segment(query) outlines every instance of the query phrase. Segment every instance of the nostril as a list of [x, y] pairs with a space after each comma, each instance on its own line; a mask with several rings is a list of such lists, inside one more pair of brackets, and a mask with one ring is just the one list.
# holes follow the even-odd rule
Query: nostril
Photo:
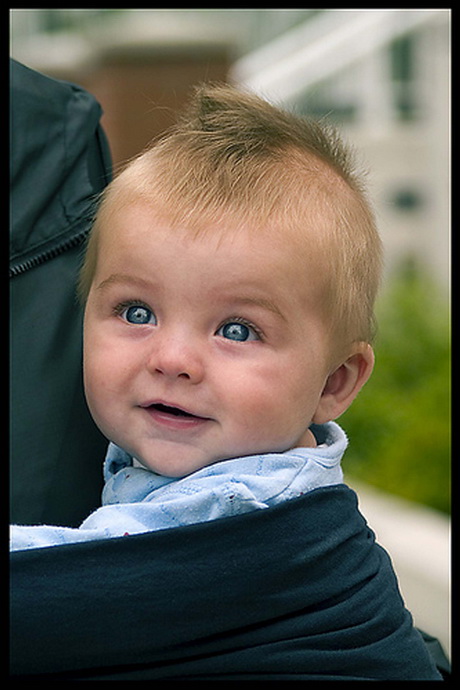
[[[156, 367], [156, 371], [161, 374], [170, 375], [169, 372], [170, 371], [168, 367]], [[180, 378], [189, 379], [192, 377], [186, 372], [180, 372], [176, 374], [175, 372], [171, 374]]]

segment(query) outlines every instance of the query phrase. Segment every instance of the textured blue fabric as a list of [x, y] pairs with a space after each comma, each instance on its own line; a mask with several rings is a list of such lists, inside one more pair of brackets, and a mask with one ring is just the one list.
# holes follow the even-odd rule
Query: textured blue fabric
[[115, 444], [110, 444], [104, 465], [105, 485], [102, 498], [103, 506], [94, 512], [76, 529], [57, 526], [13, 526], [11, 533], [11, 549], [16, 550], [130, 535], [188, 525], [246, 513], [254, 510], [267, 508], [297, 497], [321, 487], [339, 484], [344, 480], [340, 463], [348, 442], [343, 431], [337, 424], [331, 422], [320, 427], [312, 427], [320, 445], [315, 448], [296, 448], [288, 452], [246, 456], [213, 464], [183, 478], [175, 479], [158, 475], [141, 467], [133, 466], [133, 459]]

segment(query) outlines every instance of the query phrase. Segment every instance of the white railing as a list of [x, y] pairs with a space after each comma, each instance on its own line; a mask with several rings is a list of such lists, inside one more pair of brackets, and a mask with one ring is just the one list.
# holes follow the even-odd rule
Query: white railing
[[308, 88], [371, 54], [398, 37], [422, 26], [445, 17], [449, 10], [444, 9], [414, 10], [386, 9], [380, 10], [338, 10], [326, 11], [310, 19], [260, 48], [237, 60], [232, 67], [231, 78], [238, 83], [270, 100], [284, 101], [289, 100]]
[[407, 607], [411, 612], [417, 626], [440, 641], [447, 655], [451, 655], [451, 594], [450, 583], [451, 553], [450, 534], [451, 523], [448, 516], [421, 505], [408, 501], [348, 478], [348, 483], [358, 494], [360, 510], [371, 528], [375, 532], [377, 541], [386, 549], [390, 556], [399, 581], [401, 592]]

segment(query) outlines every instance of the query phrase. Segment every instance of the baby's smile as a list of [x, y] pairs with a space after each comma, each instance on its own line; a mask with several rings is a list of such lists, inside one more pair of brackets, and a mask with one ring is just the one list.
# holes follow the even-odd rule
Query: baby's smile
[[148, 414], [154, 423], [161, 427], [172, 429], [179, 431], [186, 431], [199, 428], [207, 422], [212, 421], [210, 418], [204, 417], [177, 406], [158, 402], [159, 403], [151, 403], [144, 405], [140, 405], [140, 408]]

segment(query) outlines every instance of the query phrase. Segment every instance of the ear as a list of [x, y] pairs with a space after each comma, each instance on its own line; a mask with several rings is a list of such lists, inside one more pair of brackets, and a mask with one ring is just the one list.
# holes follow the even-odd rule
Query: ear
[[374, 354], [371, 346], [367, 343], [356, 343], [352, 354], [337, 368], [329, 375], [323, 390], [314, 416], [312, 421], [317, 424], [322, 424], [335, 419], [345, 412], [371, 375], [374, 364]]

